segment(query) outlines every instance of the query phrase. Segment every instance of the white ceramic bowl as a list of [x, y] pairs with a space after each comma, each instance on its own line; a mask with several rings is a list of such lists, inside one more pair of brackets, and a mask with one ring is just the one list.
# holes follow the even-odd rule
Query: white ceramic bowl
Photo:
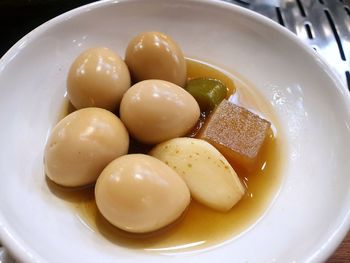
[[[73, 10], [44, 24], [23, 38], [0, 60], [0, 141], [1, 147], [0, 170], [0, 240], [21, 262], [159, 262], [165, 260], [169, 262], [300, 262], [325, 260], [335, 249], [349, 229], [350, 190], [350, 102], [349, 93], [318, 55], [301, 43], [285, 29], [257, 14], [223, 2], [201, 1], [123, 0], [96, 3]], [[179, 42], [187, 55], [207, 60], [239, 73], [255, 85], [272, 105], [279, 117], [288, 141], [287, 163], [283, 170], [283, 180], [280, 191], [270, 208], [261, 220], [241, 236], [222, 245], [196, 252], [171, 256], [148, 254], [111, 244], [100, 235], [87, 229], [67, 207], [64, 201], [51, 194], [45, 181], [42, 164], [44, 146], [49, 131], [55, 122], [65, 91], [66, 74], [73, 58], [87, 47], [104, 45], [110, 47], [122, 55], [129, 39], [139, 31], [156, 30], [166, 32]]]

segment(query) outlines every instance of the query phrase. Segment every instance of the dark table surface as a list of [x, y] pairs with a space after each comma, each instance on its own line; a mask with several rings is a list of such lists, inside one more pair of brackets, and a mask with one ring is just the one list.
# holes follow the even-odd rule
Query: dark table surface
[[87, 0], [0, 0], [0, 56], [4, 55], [7, 50], [21, 38], [35, 28], [45, 22], [56, 16], [79, 6], [90, 3], [95, 1]]
[[[86, 0], [0, 0], [0, 57], [4, 55], [9, 48], [25, 35], [38, 26], [54, 17], [67, 11], [85, 4], [87, 4], [96, 1]], [[337, 250], [327, 262], [350, 262], [350, 234], [348, 234], [346, 238]]]

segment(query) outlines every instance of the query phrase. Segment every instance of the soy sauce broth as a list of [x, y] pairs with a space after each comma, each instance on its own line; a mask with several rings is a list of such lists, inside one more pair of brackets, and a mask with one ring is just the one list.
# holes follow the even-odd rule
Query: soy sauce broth
[[[237, 173], [246, 186], [247, 190], [243, 198], [227, 213], [217, 212], [192, 200], [188, 208], [176, 222], [158, 231], [145, 234], [131, 234], [117, 228], [110, 224], [99, 212], [95, 202], [93, 186], [77, 189], [68, 189], [57, 185], [47, 179], [48, 186], [53, 193], [69, 203], [77, 216], [84, 224], [97, 233], [102, 235], [111, 242], [124, 247], [139, 249], [161, 253], [172, 253], [205, 248], [233, 238], [249, 228], [261, 217], [271, 203], [273, 198], [277, 194], [281, 181], [281, 174], [283, 159], [284, 145], [281, 130], [277, 119], [271, 107], [256, 90], [252, 89], [248, 82], [239, 76], [222, 71], [208, 64], [187, 58], [188, 78], [207, 77], [219, 79], [227, 86], [229, 94], [228, 99], [260, 114], [272, 122], [272, 128], [263, 148], [262, 153], [257, 165], [253, 171], [249, 173], [235, 169]], [[62, 117], [75, 110], [67, 100], [61, 113]], [[150, 149], [134, 143], [131, 148], [131, 152], [146, 152]], [[201, 121], [206, 121], [204, 116]]]

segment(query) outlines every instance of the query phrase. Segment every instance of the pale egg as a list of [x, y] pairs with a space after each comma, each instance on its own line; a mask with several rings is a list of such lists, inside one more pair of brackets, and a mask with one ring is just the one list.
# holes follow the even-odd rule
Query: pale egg
[[179, 218], [189, 204], [190, 200], [190, 192], [182, 178], [173, 170], [164, 163], [153, 157], [142, 154], [133, 154], [120, 157], [109, 164], [102, 172], [97, 181], [95, 188], [95, 195], [98, 208], [102, 215], [113, 225], [128, 232], [139, 233], [154, 231], [166, 226]]
[[108, 48], [100, 47], [98, 48], [92, 48], [85, 51], [78, 56], [70, 67], [67, 80], [67, 88], [68, 96], [72, 104], [78, 109], [89, 107], [97, 107], [106, 109], [114, 112], [119, 106], [119, 104], [123, 95], [130, 86], [130, 75], [127, 67], [125, 63], [118, 55]]
[[112, 113], [106, 110], [98, 108], [86, 108], [74, 112], [70, 114], [63, 119], [55, 126], [50, 135], [47, 142], [44, 155], [46, 175], [54, 182], [63, 186], [74, 187], [86, 185], [95, 182], [97, 178], [107, 164], [116, 158], [127, 153], [129, 144], [129, 138], [127, 130], [119, 118]]
[[170, 82], [159, 80], [145, 80], [134, 85], [125, 93], [120, 106], [120, 117], [123, 122], [132, 136], [139, 141], [148, 144], [155, 144], [173, 138], [183, 136], [193, 128], [199, 119], [200, 111], [199, 106], [195, 99], [186, 91], [182, 88]]
[[159, 79], [168, 81], [176, 84], [182, 87], [186, 85], [187, 73], [186, 62], [182, 51], [172, 38], [160, 32], [146, 32], [141, 33], [131, 40], [127, 47], [125, 60], [128, 66], [134, 80], [136, 81], [140, 81], [148, 79]]

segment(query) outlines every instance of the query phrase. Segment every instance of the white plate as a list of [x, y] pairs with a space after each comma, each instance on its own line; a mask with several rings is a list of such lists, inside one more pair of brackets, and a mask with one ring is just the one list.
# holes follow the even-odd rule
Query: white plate
[[[349, 229], [350, 187], [350, 100], [348, 92], [323, 61], [310, 49], [301, 44], [294, 36], [278, 25], [256, 14], [224, 2], [196, 1], [135, 0], [99, 2], [71, 11], [44, 24], [23, 38], [0, 60], [0, 143], [1, 147], [0, 170], [0, 240], [19, 259], [26, 262], [157, 262], [165, 260], [169, 262], [266, 262], [318, 261], [325, 260], [335, 249]], [[270, 209], [256, 225], [242, 236], [217, 247], [193, 253], [170, 256], [143, 253], [111, 244], [100, 235], [88, 230], [67, 207], [63, 201], [51, 194], [46, 184], [42, 169], [43, 150], [49, 130], [55, 122], [65, 91], [65, 81], [68, 68], [73, 58], [87, 47], [105, 45], [122, 54], [130, 38], [138, 32], [156, 30], [166, 32], [179, 42], [187, 55], [212, 61], [240, 74], [253, 83], [272, 104], [280, 119], [288, 140], [287, 164], [283, 170], [283, 181], [280, 192]]]

